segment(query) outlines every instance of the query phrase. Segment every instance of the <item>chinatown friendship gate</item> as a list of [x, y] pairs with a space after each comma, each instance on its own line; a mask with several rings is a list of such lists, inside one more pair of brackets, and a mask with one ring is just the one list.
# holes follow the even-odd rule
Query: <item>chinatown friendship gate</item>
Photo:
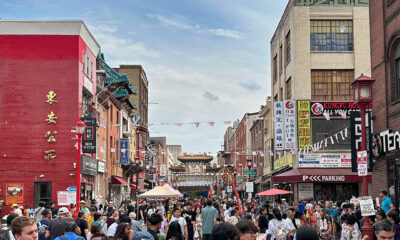
[[207, 197], [214, 194], [218, 195], [220, 191], [217, 184], [219, 180], [218, 177], [218, 173], [221, 169], [221, 167], [216, 165], [212, 165], [209, 163], [213, 160], [213, 156], [207, 155], [206, 153], [197, 155], [192, 155], [185, 154], [178, 157], [179, 165], [171, 166], [170, 169], [173, 175], [172, 179], [173, 185], [177, 189], [184, 194], [191, 196], [199, 195]]

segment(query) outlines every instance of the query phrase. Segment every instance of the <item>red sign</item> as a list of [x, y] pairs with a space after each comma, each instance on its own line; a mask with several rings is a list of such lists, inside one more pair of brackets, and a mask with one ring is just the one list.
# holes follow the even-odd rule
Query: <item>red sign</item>
[[358, 151], [357, 154], [357, 164], [367, 164], [367, 151]]

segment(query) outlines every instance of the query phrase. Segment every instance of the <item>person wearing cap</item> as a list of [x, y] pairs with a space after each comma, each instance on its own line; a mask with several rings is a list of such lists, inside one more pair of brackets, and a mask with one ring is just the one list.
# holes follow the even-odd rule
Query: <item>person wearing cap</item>
[[86, 211], [85, 212], [87, 217], [88, 215], [89, 217], [90, 211], [87, 207], [87, 203], [83, 200], [81, 200], [80, 203], [80, 210]]
[[22, 210], [20, 209], [18, 204], [12, 204], [13, 212], [14, 213], [18, 215], [18, 216], [22, 216]]
[[154, 240], [159, 240], [157, 233], [161, 227], [161, 224], [163, 220], [162, 216], [158, 214], [152, 214], [148, 221], [148, 231], [154, 238]]
[[382, 208], [385, 212], [387, 215], [387, 213], [395, 210], [395, 209], [389, 196], [388, 197], [388, 192], [385, 190], [381, 190], [380, 192], [380, 196], [382, 199]]
[[[58, 237], [65, 234], [65, 227], [67, 222], [71, 222], [71, 221], [75, 223], [73, 219], [70, 217], [70, 213], [68, 209], [65, 207], [63, 207], [59, 209], [58, 213], [59, 217], [56, 218], [51, 220], [49, 225], [46, 231], [45, 237], [48, 238], [50, 237], [50, 240], [53, 240]], [[81, 229], [77, 228], [76, 232], [79, 236], [80, 234], [80, 230]]]
[[136, 234], [137, 232], [141, 232], [142, 230], [141, 224], [137, 221], [136, 220], [136, 214], [135, 212], [131, 212], [130, 214], [129, 212], [129, 217], [131, 220], [131, 230]]

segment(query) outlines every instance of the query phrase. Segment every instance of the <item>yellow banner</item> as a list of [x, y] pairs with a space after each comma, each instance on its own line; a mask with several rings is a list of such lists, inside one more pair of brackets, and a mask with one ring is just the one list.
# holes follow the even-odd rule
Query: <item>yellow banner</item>
[[286, 155], [281, 158], [278, 159], [274, 161], [274, 170], [275, 170], [288, 165], [293, 163], [293, 156], [291, 153], [290, 155]]
[[311, 145], [311, 127], [310, 106], [310, 101], [306, 100], [300, 100], [296, 103], [298, 103], [298, 145], [299, 148], [307, 147]]

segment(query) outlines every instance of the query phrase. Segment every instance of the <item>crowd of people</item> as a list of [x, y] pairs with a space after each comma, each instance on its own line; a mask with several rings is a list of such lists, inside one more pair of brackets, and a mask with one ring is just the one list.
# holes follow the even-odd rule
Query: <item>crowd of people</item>
[[[22, 216], [17, 206], [6, 218], [6, 224], [0, 232], [0, 239], [21, 240], [138, 240], [146, 239], [170, 240], [254, 240], [258, 238], [268, 240], [301, 240], [305, 239], [316, 240], [320, 239], [355, 240], [365, 240], [369, 237], [362, 237], [362, 229], [365, 220], [361, 216], [360, 207], [349, 202], [312, 201], [308, 202], [302, 201], [296, 204], [288, 204], [285, 199], [272, 202], [250, 202], [240, 205], [236, 202], [227, 199], [186, 198], [178, 200], [166, 199], [151, 202], [141, 201], [137, 205], [126, 200], [117, 206], [113, 202], [109, 202], [106, 206], [81, 202], [79, 211], [72, 203], [69, 207], [47, 208], [42, 201], [32, 217]], [[374, 229], [374, 239], [393, 239], [400, 240], [400, 233], [399, 216], [389, 198], [386, 191], [381, 191], [382, 205], [377, 207], [376, 215], [368, 218]]]

